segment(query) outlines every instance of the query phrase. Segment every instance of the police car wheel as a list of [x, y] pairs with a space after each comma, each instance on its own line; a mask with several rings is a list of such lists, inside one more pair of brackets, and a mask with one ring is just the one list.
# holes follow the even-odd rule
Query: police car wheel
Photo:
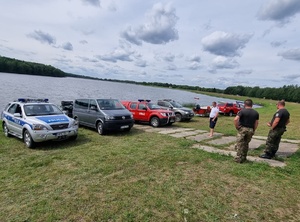
[[32, 138], [29, 132], [27, 131], [29, 130], [25, 130], [23, 135], [23, 139], [25, 144], [28, 148], [33, 148], [35, 145], [35, 143]]
[[4, 134], [6, 137], [10, 137], [9, 131], [6, 124], [4, 122], [3, 124], [3, 130]]
[[152, 117], [150, 121], [150, 125], [154, 127], [158, 127], [159, 125], [159, 118], [155, 117]]

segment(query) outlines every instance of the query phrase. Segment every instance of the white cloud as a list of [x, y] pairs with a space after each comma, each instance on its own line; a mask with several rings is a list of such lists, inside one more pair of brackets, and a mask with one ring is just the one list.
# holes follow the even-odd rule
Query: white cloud
[[279, 53], [278, 54], [278, 55], [283, 57], [284, 59], [293, 60], [300, 61], [300, 48], [294, 48], [296, 49], [291, 49], [283, 51]]
[[48, 33], [44, 32], [40, 30], [36, 30], [33, 32], [28, 34], [27, 36], [30, 38], [32, 38], [42, 43], [46, 43], [50, 45], [52, 45], [56, 43], [56, 38]]
[[220, 31], [216, 31], [205, 37], [202, 40], [203, 49], [215, 55], [225, 56], [229, 56], [231, 57], [236, 56], [240, 56], [240, 49], [244, 48], [246, 44], [250, 39], [253, 35], [247, 34], [239, 35]]
[[123, 32], [122, 32], [121, 36], [130, 42], [137, 45], [141, 45], [142, 41], [153, 44], [165, 44], [171, 41], [178, 40], [178, 32], [175, 27], [178, 19], [176, 15], [175, 10], [170, 4], [165, 5], [158, 3], [153, 6], [152, 10], [148, 13], [147, 18], [147, 22], [143, 25], [141, 25], [133, 31], [131, 25]]
[[286, 22], [288, 21], [294, 16], [298, 13], [300, 13], [300, 1], [298, 0], [270, 0], [265, 4], [263, 5], [258, 14], [259, 19], [264, 20], [271, 20], [281, 22]]
[[227, 58], [223, 56], [217, 56], [213, 61], [209, 69], [211, 73], [212, 72], [216, 72], [216, 70], [221, 69], [234, 69], [238, 67], [239, 67], [239, 65], [237, 61], [231, 58]]

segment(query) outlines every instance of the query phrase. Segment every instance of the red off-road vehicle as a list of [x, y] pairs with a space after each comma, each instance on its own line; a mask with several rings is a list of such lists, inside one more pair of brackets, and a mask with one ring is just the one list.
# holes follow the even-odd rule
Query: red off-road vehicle
[[150, 126], [156, 127], [166, 125], [172, 125], [175, 121], [175, 114], [174, 112], [167, 109], [165, 109], [153, 103], [152, 104], [150, 100], [138, 100], [137, 102], [135, 101], [121, 101], [121, 102], [133, 115], [134, 121], [137, 122], [149, 122]]
[[219, 103], [218, 106], [220, 115], [221, 114], [222, 114], [230, 116], [236, 115], [241, 109], [242, 107], [241, 108], [240, 104], [236, 103], [232, 103], [226, 102], [228, 103]]

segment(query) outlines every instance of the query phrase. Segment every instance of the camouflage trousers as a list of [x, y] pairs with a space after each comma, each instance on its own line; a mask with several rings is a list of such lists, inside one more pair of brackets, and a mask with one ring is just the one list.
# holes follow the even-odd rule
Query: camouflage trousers
[[238, 131], [236, 145], [235, 144], [235, 149], [237, 152], [237, 156], [235, 157], [235, 161], [241, 163], [245, 161], [246, 159], [249, 147], [249, 144], [254, 134], [254, 130], [251, 128], [245, 127], [241, 127]]
[[273, 130], [271, 129], [268, 134], [267, 140], [266, 143], [265, 153], [270, 155], [271, 156], [275, 156], [275, 154], [278, 150], [279, 148], [279, 144], [281, 140], [281, 138], [285, 131], [285, 128], [276, 128]]

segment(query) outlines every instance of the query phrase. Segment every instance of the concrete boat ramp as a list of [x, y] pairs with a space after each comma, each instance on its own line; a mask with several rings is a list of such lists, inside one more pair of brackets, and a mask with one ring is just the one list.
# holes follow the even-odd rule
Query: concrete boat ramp
[[[184, 128], [172, 126], [166, 127], [159, 127], [155, 128], [148, 125], [141, 125], [135, 124], [134, 128], [148, 132], [153, 132], [171, 136], [177, 138], [183, 138], [199, 142], [199, 144], [195, 144], [190, 148], [200, 149], [209, 152], [214, 153], [218, 153], [222, 155], [226, 155], [235, 157], [236, 153], [234, 149], [234, 145], [236, 140], [236, 136], [226, 136], [220, 133], [215, 132], [213, 137], [209, 137], [209, 132], [205, 130], [196, 130], [192, 128]], [[292, 140], [282, 139], [280, 145], [279, 149], [276, 155], [279, 157], [285, 158], [290, 156], [294, 154], [299, 148], [300, 140]], [[284, 162], [272, 159], [263, 159], [256, 156], [252, 156], [248, 155], [246, 160], [250, 161], [266, 163], [274, 167], [283, 167], [287, 165]], [[253, 137], [249, 145], [249, 151], [257, 149], [266, 142], [267, 137], [257, 136], [253, 136]]]

